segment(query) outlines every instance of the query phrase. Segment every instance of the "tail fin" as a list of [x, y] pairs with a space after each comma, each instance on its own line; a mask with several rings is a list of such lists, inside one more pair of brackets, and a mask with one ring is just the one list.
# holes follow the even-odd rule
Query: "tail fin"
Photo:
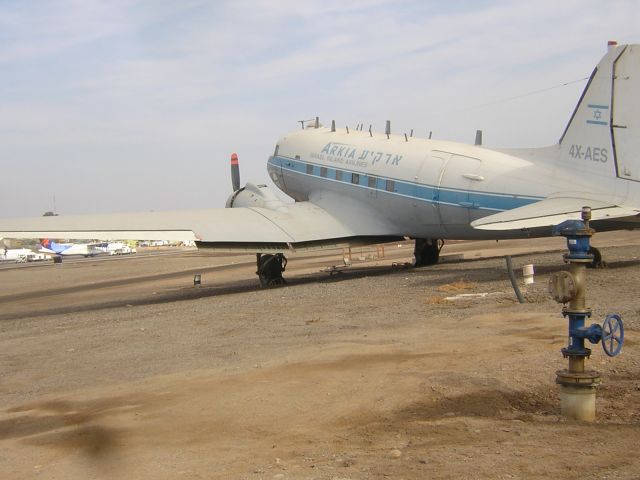
[[41, 246], [48, 250], [52, 251], [55, 253], [60, 253], [66, 249], [66, 247], [62, 245], [58, 244], [50, 239], [44, 238], [45, 239], [40, 239], [40, 242]]
[[592, 74], [560, 141], [560, 161], [568, 163], [574, 168], [600, 175], [613, 176], [631, 180], [640, 181], [640, 82], [640, 45], [618, 45], [614, 42], [609, 42], [609, 49]]

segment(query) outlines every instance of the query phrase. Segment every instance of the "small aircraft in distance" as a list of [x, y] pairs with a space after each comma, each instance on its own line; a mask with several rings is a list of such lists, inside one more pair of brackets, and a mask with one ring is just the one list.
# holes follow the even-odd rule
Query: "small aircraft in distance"
[[58, 243], [47, 238], [43, 238], [40, 243], [41, 247], [39, 250], [40, 252], [54, 255], [69, 256], [82, 256], [87, 257], [94, 256], [105, 253], [98, 248], [100, 244], [96, 243]]
[[415, 266], [436, 264], [443, 239], [500, 239], [551, 236], [552, 226], [569, 219], [579, 219], [583, 206], [592, 207], [592, 226], [601, 231], [640, 227], [640, 45], [620, 45], [610, 41], [607, 52], [595, 68], [558, 144], [542, 148], [500, 149], [398, 135], [365, 131], [322, 127], [317, 120], [279, 139], [267, 163], [267, 171], [276, 186], [296, 201], [292, 204], [283, 204], [265, 184], [248, 183], [241, 188], [237, 155], [231, 158], [233, 192], [222, 209], [128, 214], [42, 217], [27, 219], [0, 219], [0, 236], [23, 238], [51, 237], [154, 240], [194, 240], [199, 248], [257, 253], [258, 275], [262, 285], [282, 284], [286, 252], [387, 242], [409, 237], [415, 239]]
[[40, 252], [48, 254], [66, 256], [78, 256], [91, 257], [104, 254], [109, 255], [119, 255], [136, 253], [137, 250], [122, 242], [105, 242], [83, 243], [57, 243], [49, 239], [41, 239], [41, 245]]

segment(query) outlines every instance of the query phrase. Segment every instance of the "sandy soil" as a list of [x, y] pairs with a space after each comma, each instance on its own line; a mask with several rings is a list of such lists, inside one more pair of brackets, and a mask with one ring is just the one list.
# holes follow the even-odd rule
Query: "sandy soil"
[[[604, 381], [598, 392], [598, 421], [592, 424], [567, 421], [560, 417], [555, 371], [566, 366], [559, 351], [566, 341], [566, 322], [545, 290], [548, 274], [565, 268], [560, 253], [543, 251], [562, 247], [562, 239], [449, 245], [443, 253], [463, 254], [473, 260], [451, 261], [423, 269], [392, 268], [391, 263], [410, 259], [410, 247], [386, 246], [384, 258], [371, 258], [376, 250], [355, 249], [353, 266], [332, 277], [320, 269], [341, 263], [341, 253], [300, 255], [290, 259], [286, 288], [259, 290], [252, 256], [210, 256], [198, 252], [168, 253], [119, 259], [95, 259], [0, 270], [0, 478], [60, 479], [125, 478], [146, 479], [324, 479], [521, 478], [640, 479], [640, 355], [638, 351], [640, 264], [640, 236], [630, 232], [595, 236], [610, 267], [589, 272], [588, 302], [598, 323], [611, 311], [622, 313], [627, 331], [623, 355], [609, 360], [597, 344], [588, 365], [600, 371]], [[524, 250], [541, 252], [513, 258], [515, 265], [536, 264], [536, 283], [526, 291], [527, 304], [517, 304], [506, 275], [503, 258], [483, 258], [506, 247], [514, 253]], [[487, 293], [485, 297], [445, 300], [461, 293]], [[193, 273], [203, 273], [203, 287], [192, 287]]]

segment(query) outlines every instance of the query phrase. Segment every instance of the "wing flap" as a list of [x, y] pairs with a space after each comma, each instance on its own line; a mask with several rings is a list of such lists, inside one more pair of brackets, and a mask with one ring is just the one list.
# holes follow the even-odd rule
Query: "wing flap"
[[604, 221], [636, 216], [640, 214], [640, 208], [623, 205], [619, 199], [586, 194], [564, 195], [551, 196], [543, 200], [525, 206], [491, 215], [477, 220], [471, 224], [474, 228], [484, 230], [517, 230], [538, 228], [556, 225], [570, 219], [580, 219], [582, 207], [587, 206], [592, 207], [592, 221]]

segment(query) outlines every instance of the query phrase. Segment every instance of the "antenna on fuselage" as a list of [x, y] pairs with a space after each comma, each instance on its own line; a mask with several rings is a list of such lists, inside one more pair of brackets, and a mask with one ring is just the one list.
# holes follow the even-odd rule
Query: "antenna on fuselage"
[[349, 134], [349, 128], [350, 127], [346, 126], [346, 133]]
[[483, 134], [482, 130], [476, 130], [475, 141], [474, 145], [479, 146], [483, 145], [482, 144], [482, 138]]
[[336, 131], [335, 126], [335, 120], [332, 120], [331, 128], [331, 132], [335, 132]]
[[413, 137], [413, 134], [414, 130], [412, 129], [411, 128], [410, 137]]
[[321, 126], [318, 115], [317, 117], [316, 115], [315, 119], [303, 120], [298, 120], [298, 123], [300, 123], [303, 130], [306, 128], [318, 128]]
[[372, 134], [372, 126], [370, 123], [369, 127], [369, 131], [370, 137], [374, 136]]
[[431, 139], [432, 137], [432, 131], [430, 131], [429, 134], [428, 138]]
[[391, 131], [391, 121], [389, 120], [387, 120], [386, 123], [385, 133], [387, 137], [387, 139], [389, 139]]

